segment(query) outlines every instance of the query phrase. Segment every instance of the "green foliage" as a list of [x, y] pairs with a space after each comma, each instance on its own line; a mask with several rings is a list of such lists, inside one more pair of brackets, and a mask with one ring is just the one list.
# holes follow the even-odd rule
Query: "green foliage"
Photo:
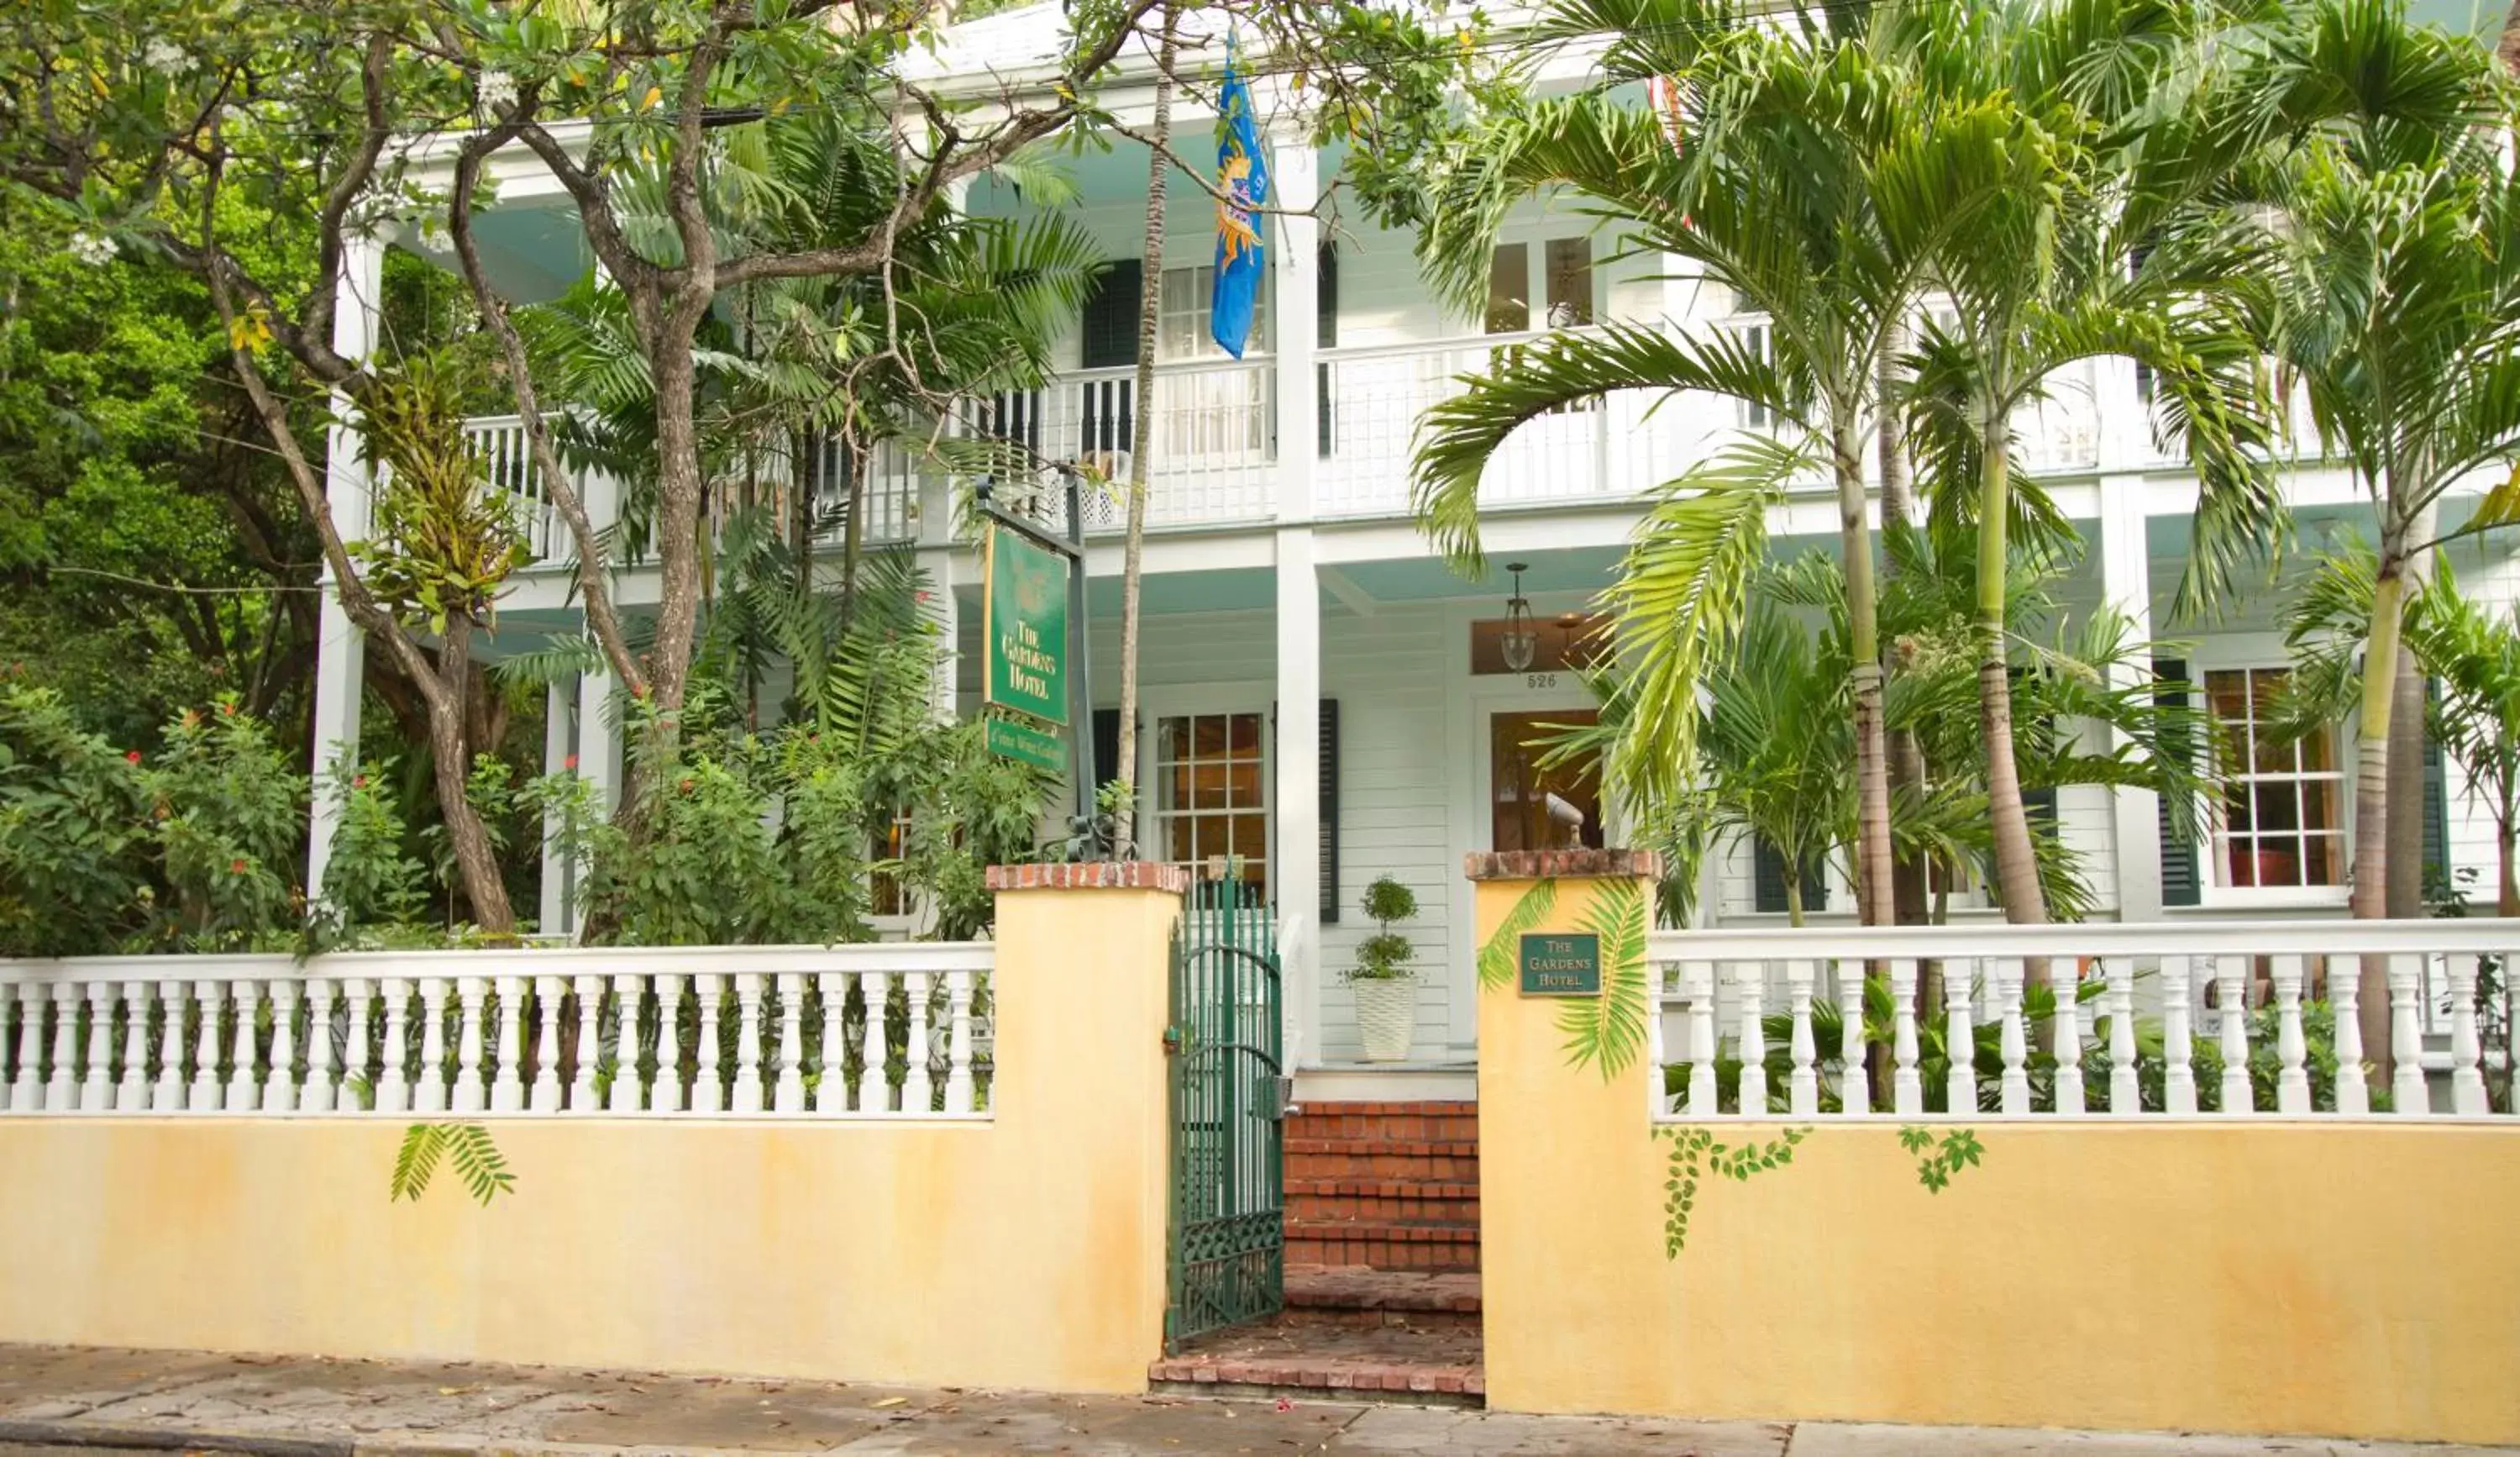
[[425, 897], [425, 866], [405, 849], [408, 829], [391, 787], [392, 760], [359, 763], [344, 756], [329, 775], [327, 791], [338, 818], [323, 880], [323, 901], [315, 918], [336, 934], [363, 927], [410, 925], [420, 917]]
[[1477, 976], [1482, 989], [1495, 989], [1511, 984], [1515, 979], [1519, 938], [1537, 927], [1555, 908], [1556, 885], [1553, 880], [1540, 880], [1520, 897], [1477, 954]]
[[408, 357], [378, 377], [361, 398], [363, 449], [379, 473], [372, 536], [350, 545], [364, 579], [381, 604], [400, 618], [426, 622], [430, 633], [444, 634], [451, 616], [486, 622], [509, 575], [528, 563], [519, 497], [489, 482], [464, 436], [465, 411], [460, 375], [446, 361], [425, 354]]
[[477, 1123], [416, 1123], [409, 1126], [400, 1145], [389, 1180], [389, 1202], [407, 1199], [417, 1202], [428, 1190], [441, 1161], [450, 1161], [474, 1201], [486, 1207], [501, 1193], [514, 1193], [516, 1178], [486, 1128]]
[[1672, 1141], [1665, 1186], [1665, 1234], [1667, 1258], [1676, 1259], [1685, 1249], [1702, 1175], [1745, 1182], [1756, 1175], [1791, 1164], [1794, 1150], [1811, 1130], [1806, 1127], [1788, 1127], [1777, 1139], [1733, 1147], [1717, 1141], [1705, 1127], [1664, 1125], [1655, 1131]]
[[1978, 1165], [1984, 1150], [1973, 1130], [1965, 1128], [1953, 1130], [1937, 1141], [1931, 1129], [1910, 1124], [1902, 1128], [1898, 1135], [1903, 1148], [1918, 1158], [1917, 1171], [1920, 1183], [1931, 1193], [1938, 1194], [1948, 1187], [1953, 1176], [1961, 1169]]
[[1613, 1078], [1644, 1052], [1648, 1012], [1645, 958], [1647, 917], [1642, 888], [1636, 881], [1622, 878], [1597, 882], [1580, 925], [1598, 938], [1601, 990], [1598, 996], [1568, 998], [1559, 1010], [1558, 1028], [1566, 1036], [1565, 1051], [1572, 1066], [1598, 1065], [1605, 1081]]
[[151, 890], [142, 853], [147, 843], [143, 775], [136, 759], [80, 727], [57, 691], [11, 682], [0, 686], [0, 956], [55, 956], [109, 949], [138, 929], [149, 912]]
[[1365, 893], [1362, 906], [1367, 916], [1376, 922], [1380, 931], [1361, 940], [1356, 949], [1357, 964], [1346, 973], [1346, 979], [1404, 979], [1412, 975], [1410, 964], [1415, 948], [1408, 937], [1390, 930], [1392, 922], [1409, 920], [1418, 914], [1418, 906], [1414, 892], [1404, 884], [1385, 874], [1371, 884]]
[[306, 781], [275, 743], [269, 727], [226, 695], [207, 714], [188, 709], [165, 731], [165, 750], [143, 769], [143, 790], [150, 802], [160, 872], [172, 895], [170, 932], [190, 949], [235, 948], [293, 929], [299, 916], [293, 874], [306, 824]]

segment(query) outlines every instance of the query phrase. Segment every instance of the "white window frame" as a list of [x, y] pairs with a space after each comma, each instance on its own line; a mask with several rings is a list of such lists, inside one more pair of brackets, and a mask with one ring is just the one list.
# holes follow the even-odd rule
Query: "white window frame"
[[1275, 797], [1275, 714], [1268, 688], [1216, 686], [1193, 691], [1177, 691], [1148, 696], [1144, 703], [1145, 724], [1140, 751], [1140, 843], [1149, 847], [1149, 858], [1190, 867], [1194, 877], [1204, 877], [1204, 866], [1173, 857], [1169, 821], [1203, 814], [1213, 816], [1249, 812], [1238, 805], [1224, 811], [1164, 811], [1161, 807], [1161, 737], [1163, 720], [1249, 713], [1258, 716], [1261, 803], [1266, 848], [1262, 863], [1269, 902], [1274, 908], [1281, 888], [1277, 861], [1281, 830]]
[[[2344, 855], [2343, 884], [2331, 887], [2235, 887], [2228, 884], [2215, 830], [2221, 819], [2220, 791], [2210, 791], [2198, 816], [2203, 831], [2195, 845], [2199, 910], [2338, 909], [2350, 903], [2355, 823], [2353, 785], [2357, 756], [2357, 742], [2348, 723], [2331, 726], [2340, 782], [2340, 833]], [[2204, 639], [2186, 655], [2189, 704], [2210, 717], [2213, 709], [2207, 691], [2207, 674], [2211, 671], [2291, 669], [2293, 665], [2278, 634], [2246, 632]]]
[[[1163, 364], [1228, 361], [1233, 358], [1212, 339], [1213, 262], [1208, 260], [1166, 264], [1157, 283], [1156, 363]], [[1269, 353], [1273, 280], [1266, 274], [1259, 292], [1245, 359]], [[1191, 306], [1185, 310], [1167, 307], [1171, 280], [1184, 276]], [[1190, 346], [1186, 352], [1168, 348], [1167, 341], [1177, 321], [1190, 323]]]

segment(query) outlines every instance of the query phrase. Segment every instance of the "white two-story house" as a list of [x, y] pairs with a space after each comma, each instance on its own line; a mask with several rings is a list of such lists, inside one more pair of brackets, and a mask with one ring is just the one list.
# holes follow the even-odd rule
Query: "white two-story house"
[[[1048, 460], [1085, 461], [1126, 478], [1140, 289], [1159, 291], [1139, 737], [1140, 841], [1150, 857], [1196, 864], [1235, 855], [1282, 929], [1290, 1062], [1325, 1090], [1362, 1076], [1351, 995], [1339, 976], [1361, 934], [1364, 887], [1388, 873], [1418, 896], [1416, 1054], [1383, 1087], [1405, 1097], [1464, 1085], [1478, 1038], [1463, 852], [1563, 843], [1540, 803], [1552, 792], [1583, 809], [1588, 842], [1618, 832], [1595, 776], [1538, 766], [1534, 730], [1592, 710], [1570, 655], [1638, 521], [1640, 496], [1754, 421], [1728, 400], [1617, 398], [1538, 420], [1511, 438], [1482, 487], [1491, 573], [1465, 580], [1431, 554], [1410, 512], [1410, 450], [1420, 413], [1505, 348], [1608, 318], [1758, 329], [1722, 289], [1628, 259], [1573, 206], [1524, 208], [1497, 247], [1485, 309], [1466, 319], [1440, 307], [1420, 279], [1410, 236], [1377, 229], [1333, 196], [1343, 155], [1310, 147], [1289, 118], [1267, 138], [1276, 193], [1261, 324], [1245, 359], [1225, 357], [1208, 338], [1214, 204], [1194, 185], [1173, 187], [1162, 277], [1140, 276], [1147, 156], [1132, 142], [1072, 161], [1077, 213], [1113, 263], [1058, 348], [1062, 370], [1052, 384], [999, 406], [998, 417]], [[2180, 669], [2240, 735], [2287, 658], [2274, 626], [2280, 588], [2257, 590], [2210, 625], [2169, 620], [2195, 491], [2185, 466], [2156, 452], [2134, 365], [2107, 361], [2057, 382], [2050, 401], [2019, 421], [2027, 459], [2088, 543], [2067, 606], [2115, 605], [2150, 636], [2182, 642]], [[2085, 856], [2103, 915], [2132, 920], [2344, 912], [2354, 746], [2343, 731], [2290, 753], [2249, 754], [2237, 793], [2251, 805], [2199, 845], [2173, 841], [2151, 794], [2068, 789], [2055, 807], [2062, 833]], [[979, 569], [941, 473], [899, 458], [879, 478], [870, 536], [916, 550], [960, 647], [955, 709], [979, 706]], [[478, 228], [493, 270], [518, 298], [554, 296], [590, 266], [566, 199], [527, 157], [499, 158], [499, 202]], [[1114, 498], [1088, 505], [1092, 652], [1102, 763], [1116, 740], [1121, 508]], [[1060, 9], [1044, 3], [962, 25], [931, 66], [975, 77], [1016, 72], [1047, 54]], [[564, 532], [536, 516], [537, 562], [501, 607], [503, 648], [576, 626]], [[608, 683], [554, 693], [548, 754], [617, 787], [620, 750], [601, 709]], [[1699, 914], [1727, 925], [1783, 920], [1779, 878], [1749, 845], [1714, 857]], [[2368, 524], [2369, 512], [2344, 471], [2307, 459], [2285, 471], [2305, 540]], [[2436, 852], [2493, 885], [2494, 826], [2452, 767], [2437, 789]], [[355, 736], [358, 642], [336, 610], [322, 643], [318, 742]], [[1779, 556], [1835, 540], [1834, 498], [1817, 478], [1769, 523]], [[2459, 546], [2460, 580], [2471, 592], [2507, 600], [2515, 574], [2501, 542]], [[534, 490], [513, 421], [472, 427], [501, 478]], [[345, 284], [344, 330], [354, 347], [373, 325], [378, 243]], [[353, 450], [335, 449], [333, 487], [348, 535], [362, 528], [365, 485]], [[1517, 579], [1539, 640], [1526, 660], [1503, 642]], [[1010, 213], [1028, 205], [984, 177], [959, 198], [974, 213]], [[653, 568], [628, 563], [618, 575], [625, 610], [654, 601]], [[1175, 123], [1190, 152], [1203, 151], [1209, 118], [1190, 109]], [[1833, 883], [1819, 914], [1847, 917], [1853, 897]], [[1107, 103], [1125, 116], [1148, 100], [1125, 84]], [[547, 931], [567, 917], [557, 884], [543, 910]], [[594, 479], [582, 486], [600, 520], [612, 503]]]

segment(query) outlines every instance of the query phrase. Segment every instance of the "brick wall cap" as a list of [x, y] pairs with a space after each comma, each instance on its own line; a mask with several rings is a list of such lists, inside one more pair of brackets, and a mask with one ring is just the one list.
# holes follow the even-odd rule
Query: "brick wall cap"
[[1595, 878], [1627, 878], [1659, 880], [1662, 873], [1661, 857], [1657, 851], [1617, 848], [1580, 848], [1529, 851], [1472, 851], [1464, 856], [1464, 874], [1473, 881]]
[[1031, 890], [1100, 889], [1142, 889], [1186, 894], [1190, 884], [1189, 872], [1182, 866], [1154, 862], [1123, 862], [1045, 863], [990, 866], [986, 872], [986, 888], [993, 892]]

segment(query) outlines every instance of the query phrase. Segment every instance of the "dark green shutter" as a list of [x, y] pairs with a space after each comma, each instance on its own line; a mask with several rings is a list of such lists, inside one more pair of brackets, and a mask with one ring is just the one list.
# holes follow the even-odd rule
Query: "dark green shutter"
[[1093, 713], [1091, 740], [1092, 764], [1088, 768], [1095, 777], [1096, 787], [1119, 777], [1119, 712], [1117, 708], [1097, 708]]
[[1126, 367], [1137, 363], [1143, 268], [1139, 259], [1112, 261], [1095, 280], [1083, 308], [1081, 365], [1086, 369]]
[[[2165, 906], [2193, 906], [2202, 902], [2196, 843], [2176, 834], [2167, 797], [2159, 799], [2160, 875], [2162, 899]], [[2161, 686], [2157, 700], [2165, 706], [2183, 709], [2189, 703], [2187, 663], [2182, 660], [2156, 658], [2153, 662], [2155, 676]], [[2162, 736], [2161, 745], [2164, 752], [2189, 754], [2195, 751], [2184, 734], [2169, 733]]]
[[[1317, 347], [1325, 350], [1337, 347], [1338, 286], [1337, 251], [1334, 243], [1325, 242], [1320, 248], [1317, 286]], [[1329, 361], [1317, 362], [1317, 455], [1326, 459], [1333, 453], [1333, 375]]]
[[1319, 825], [1320, 922], [1325, 925], [1338, 925], [1341, 913], [1339, 808], [1339, 702], [1326, 698], [1320, 705]]
[[[1754, 909], [1763, 913], [1782, 914], [1788, 911], [1785, 860], [1781, 852], [1762, 837], [1753, 837], [1753, 874]], [[1824, 909], [1826, 902], [1826, 878], [1816, 871], [1808, 871], [1803, 875], [1802, 893], [1803, 909], [1807, 915]]]
[[[2429, 899], [2452, 888], [2447, 817], [2447, 786], [2446, 763], [2441, 744], [2429, 733], [2429, 713], [2423, 743], [2423, 780], [2422, 834], [2425, 898]], [[2427, 706], [2438, 703], [2439, 689], [2437, 680], [2426, 679]]]

